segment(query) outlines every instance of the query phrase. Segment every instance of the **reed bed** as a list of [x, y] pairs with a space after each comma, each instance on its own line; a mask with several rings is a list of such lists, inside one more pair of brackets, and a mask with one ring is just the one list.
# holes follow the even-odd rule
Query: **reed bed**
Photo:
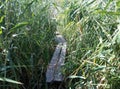
[[42, 89], [46, 87], [45, 78], [45, 73], [48, 63], [49, 62], [51, 57], [54, 50], [54, 44], [53, 40], [55, 35], [54, 34], [56, 30], [56, 21], [52, 18], [51, 13], [50, 7], [52, 3], [50, 1], [46, 0], [1, 0], [0, 3], [0, 89]]
[[66, 58], [66, 62], [67, 61], [62, 71], [66, 76], [67, 88], [72, 89], [120, 89], [120, 38], [120, 15], [120, 1], [118, 0], [72, 0], [67, 0], [62, 2], [60, 3], [62, 3], [61, 7], [64, 8], [61, 12], [62, 13], [58, 16], [58, 20], [60, 23], [60, 29], [65, 29], [63, 30], [59, 30], [62, 32], [66, 39], [68, 43], [68, 54]]

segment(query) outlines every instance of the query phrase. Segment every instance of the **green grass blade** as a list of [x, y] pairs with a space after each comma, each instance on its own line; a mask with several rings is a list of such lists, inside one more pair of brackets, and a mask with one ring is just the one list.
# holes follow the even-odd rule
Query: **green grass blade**
[[20, 84], [21, 86], [22, 83], [11, 79], [5, 78], [0, 78], [0, 81], [12, 83], [16, 84]]

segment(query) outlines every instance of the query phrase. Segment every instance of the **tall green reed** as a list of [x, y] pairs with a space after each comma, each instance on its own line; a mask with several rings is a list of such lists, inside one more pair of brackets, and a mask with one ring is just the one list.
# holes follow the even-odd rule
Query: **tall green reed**
[[52, 19], [50, 9], [50, 2], [45, 1], [41, 0], [7, 0], [5, 1], [0, 1], [0, 17], [1, 21], [0, 25], [1, 27], [0, 50], [0, 59], [1, 57], [0, 64], [0, 88], [3, 89], [22, 89], [20, 88], [27, 89], [33, 89], [44, 88], [45, 86], [45, 78], [44, 74], [48, 64], [49, 60], [50, 59], [54, 48], [53, 47], [54, 43], [53, 42], [54, 37], [54, 33], [56, 30], [56, 24], [55, 20]]
[[63, 14], [62, 12], [62, 17], [64, 22], [60, 25], [65, 29], [61, 31], [67, 39], [68, 43], [68, 52], [67, 61], [65, 67], [63, 68], [63, 72], [68, 75], [69, 75], [68, 79], [70, 79], [69, 84], [68, 82], [68, 87], [73, 89], [76, 88], [76, 89], [81, 87], [83, 89], [116, 89], [114, 88], [119, 89], [119, 85], [120, 81], [119, 76], [120, 71], [119, 70], [120, 57], [119, 52], [119, 45], [120, 45], [118, 41], [119, 37], [119, 24], [118, 20], [119, 16], [119, 12], [118, 9], [116, 11], [116, 7], [118, 8], [119, 2], [118, 0], [114, 1], [112, 0], [108, 0], [104, 1], [104, 0], [99, 1], [95, 0], [83, 0], [77, 1], [79, 0], [76, 0], [72, 1], [68, 1], [66, 5], [66, 9]]

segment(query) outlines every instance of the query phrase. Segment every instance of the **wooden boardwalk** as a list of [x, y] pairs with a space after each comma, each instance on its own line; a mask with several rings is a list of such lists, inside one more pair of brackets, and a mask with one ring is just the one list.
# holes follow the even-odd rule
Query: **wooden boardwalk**
[[63, 81], [64, 77], [63, 79], [63, 76], [61, 72], [61, 68], [64, 64], [66, 52], [66, 49], [67, 45], [66, 41], [62, 36], [62, 34], [61, 36], [58, 32], [56, 35], [55, 41], [59, 44], [57, 45], [52, 58], [51, 61], [48, 66], [46, 74], [46, 82], [49, 83], [55, 81], [60, 81], [58, 82]]

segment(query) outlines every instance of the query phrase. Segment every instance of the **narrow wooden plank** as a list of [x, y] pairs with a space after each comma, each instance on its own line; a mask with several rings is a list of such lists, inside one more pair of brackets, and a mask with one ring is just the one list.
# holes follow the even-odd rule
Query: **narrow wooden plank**
[[53, 81], [54, 79], [54, 69], [55, 71], [54, 66], [50, 66], [47, 68], [46, 77], [46, 82], [48, 83]]
[[66, 42], [62, 35], [56, 35], [55, 41], [58, 43], [62, 43]]
[[63, 76], [61, 72], [61, 68], [64, 64], [66, 52], [66, 43], [63, 43], [63, 44], [60, 56], [59, 61], [58, 60], [56, 71], [55, 69], [54, 81], [63, 81], [64, 80]]
[[64, 65], [65, 57], [66, 53], [67, 43], [66, 42], [64, 43], [63, 44], [61, 51], [60, 57], [58, 63], [58, 64], [63, 65]]
[[58, 60], [60, 54], [61, 48], [61, 44], [58, 44], [56, 48], [50, 63], [47, 69], [46, 76], [46, 82], [52, 82], [54, 80], [54, 76], [55, 70]]
[[59, 81], [63, 81], [63, 76], [61, 72], [61, 66], [65, 65], [64, 64], [66, 52], [66, 45], [67, 47], [66, 41], [63, 37], [63, 36], [57, 33], [56, 36], [55, 40], [58, 44], [56, 48], [50, 63], [47, 69], [46, 76], [46, 82]]
[[58, 56], [59, 57], [62, 46], [62, 44], [58, 44], [56, 48], [52, 58], [50, 64], [51, 65], [56, 64], [58, 60]]

